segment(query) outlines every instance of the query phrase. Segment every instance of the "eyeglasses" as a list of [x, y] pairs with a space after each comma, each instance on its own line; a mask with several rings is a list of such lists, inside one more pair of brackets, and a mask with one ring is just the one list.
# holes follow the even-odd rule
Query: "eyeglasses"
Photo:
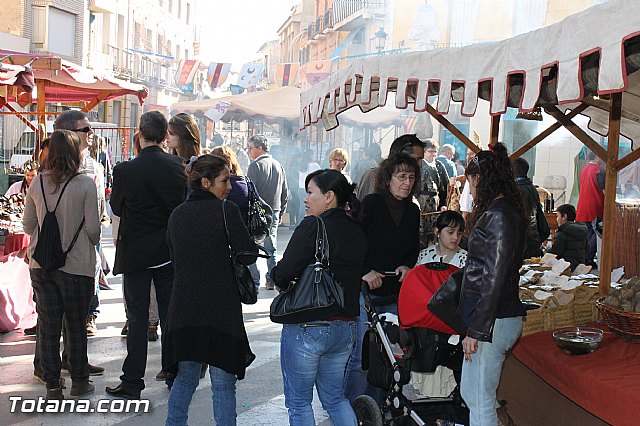
[[73, 131], [75, 132], [88, 133], [92, 130], [91, 126], [86, 126], [86, 127], [78, 129], [74, 129]]
[[430, 150], [425, 151], [431, 154], [436, 154], [437, 152], [437, 150], [433, 149], [434, 150], [428, 149]]
[[400, 182], [404, 182], [408, 180], [410, 181], [408, 182], [415, 182], [416, 178], [415, 175], [411, 174], [393, 174], [392, 176], [399, 180]]
[[341, 159], [338, 159], [334, 158], [330, 160], [330, 161], [338, 163], [345, 163], [345, 160]]

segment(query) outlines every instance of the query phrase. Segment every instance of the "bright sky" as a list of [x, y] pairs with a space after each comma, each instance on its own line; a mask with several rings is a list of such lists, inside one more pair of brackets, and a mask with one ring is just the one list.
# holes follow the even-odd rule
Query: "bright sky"
[[300, 0], [200, 0], [198, 4], [201, 14], [201, 59], [205, 62], [225, 62], [233, 64], [232, 69], [239, 70], [242, 64], [255, 60], [260, 56], [257, 52], [263, 43], [278, 38], [277, 31], [289, 15], [291, 9]]

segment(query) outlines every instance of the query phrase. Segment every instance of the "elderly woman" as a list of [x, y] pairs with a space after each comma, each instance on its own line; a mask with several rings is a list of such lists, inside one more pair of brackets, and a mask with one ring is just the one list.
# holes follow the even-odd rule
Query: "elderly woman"
[[[395, 153], [382, 162], [377, 171], [375, 193], [367, 195], [363, 201], [363, 229], [366, 235], [369, 249], [366, 257], [363, 280], [369, 285], [372, 302], [383, 312], [391, 312], [397, 314], [397, 298], [401, 284], [406, 274], [416, 263], [419, 250], [419, 225], [420, 213], [417, 205], [412, 202], [412, 197], [420, 181], [420, 165], [411, 155], [404, 153]], [[364, 308], [364, 301], [361, 296], [360, 303], [361, 308], [358, 320], [358, 330], [357, 345], [354, 349], [347, 370], [346, 397], [352, 401], [366, 391], [373, 396], [377, 396], [377, 391], [371, 389], [367, 390], [368, 385], [365, 372], [361, 370], [362, 340], [367, 327], [367, 314]]]
[[289, 412], [290, 425], [308, 425], [315, 424], [312, 407], [314, 383], [324, 409], [328, 412], [334, 425], [357, 425], [357, 419], [343, 392], [345, 368], [354, 344], [356, 322], [359, 312], [360, 276], [367, 249], [365, 236], [357, 222], [360, 205], [354, 193], [354, 188], [341, 173], [334, 170], [319, 170], [308, 175], [305, 181], [307, 192], [304, 202], [308, 214], [295, 230], [281, 260], [272, 271], [276, 286], [284, 289], [294, 280], [301, 275], [306, 266], [315, 262], [316, 240], [318, 217], [324, 222], [330, 250], [330, 267], [337, 281], [343, 288], [345, 296], [345, 310], [329, 318], [320, 317], [302, 324], [287, 324], [283, 326], [281, 341], [281, 365], [284, 383], [285, 404]]
[[470, 161], [466, 172], [474, 205], [469, 222], [470, 230], [467, 264], [461, 291], [462, 322], [467, 328], [467, 336], [463, 339], [464, 361], [462, 372], [461, 394], [470, 411], [470, 426], [497, 425], [496, 393], [506, 353], [518, 339], [522, 328], [522, 319], [526, 314], [518, 294], [519, 270], [523, 263], [525, 243], [527, 232], [527, 220], [520, 193], [516, 185], [506, 147], [498, 142], [490, 151], [481, 151]]
[[[177, 375], [171, 389], [168, 405], [167, 425], [185, 425], [192, 396], [198, 384], [202, 363], [209, 365], [213, 398], [214, 419], [218, 425], [236, 425], [236, 411], [235, 391], [237, 379], [243, 379], [247, 368], [255, 358], [250, 348], [243, 321], [241, 303], [230, 257], [229, 244], [234, 251], [258, 252], [243, 222], [238, 207], [232, 203], [224, 203], [231, 189], [229, 166], [224, 159], [211, 155], [205, 155], [189, 162], [187, 168], [191, 193], [188, 199], [174, 210], [169, 219], [167, 233], [167, 242], [175, 271], [172, 297], [170, 302], [162, 351], [163, 370]], [[244, 263], [254, 263], [257, 256], [244, 256], [239, 259]], [[225, 209], [230, 241], [228, 241], [223, 222], [223, 209]]]
[[334, 170], [336, 170], [344, 174], [348, 181], [351, 182], [349, 175], [345, 171], [349, 161], [349, 156], [346, 150], [342, 148], [335, 148], [330, 152], [328, 156], [329, 162], [329, 167]]

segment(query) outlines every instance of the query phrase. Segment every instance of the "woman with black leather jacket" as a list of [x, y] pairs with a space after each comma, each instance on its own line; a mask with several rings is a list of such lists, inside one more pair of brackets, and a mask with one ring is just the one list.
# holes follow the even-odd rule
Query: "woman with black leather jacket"
[[462, 320], [468, 331], [463, 341], [464, 359], [462, 374], [461, 393], [470, 411], [470, 426], [497, 425], [497, 412], [496, 392], [506, 353], [518, 339], [522, 328], [522, 319], [526, 314], [518, 293], [519, 270], [523, 263], [527, 221], [520, 194], [516, 186], [506, 147], [500, 143], [491, 146], [491, 151], [480, 151], [470, 162], [466, 172], [474, 202], [474, 207], [469, 223], [471, 229], [468, 246], [468, 259], [462, 286], [461, 300]]

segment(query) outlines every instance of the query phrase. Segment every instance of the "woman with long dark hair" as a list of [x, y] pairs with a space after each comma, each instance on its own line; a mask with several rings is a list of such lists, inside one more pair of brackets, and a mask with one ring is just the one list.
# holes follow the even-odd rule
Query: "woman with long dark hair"
[[497, 412], [496, 392], [506, 353], [518, 339], [522, 328], [522, 319], [526, 312], [519, 298], [519, 270], [523, 263], [527, 220], [520, 193], [516, 186], [514, 176], [505, 146], [498, 142], [488, 151], [480, 151], [469, 163], [466, 173], [474, 203], [469, 222], [470, 230], [467, 264], [462, 286], [461, 299], [462, 320], [467, 329], [467, 335], [463, 341], [464, 359], [462, 374], [461, 393], [470, 411], [470, 426], [497, 424]]
[[[96, 186], [92, 178], [78, 172], [80, 165], [80, 140], [74, 131], [58, 130], [51, 134], [49, 152], [44, 170], [33, 181], [34, 188], [27, 192], [23, 222], [25, 232], [31, 236], [28, 252], [30, 275], [37, 302], [36, 307], [38, 312], [37, 339], [41, 355], [40, 362], [47, 388], [46, 399], [64, 399], [60, 379], [61, 363], [59, 344], [63, 318], [66, 326], [65, 344], [68, 356], [69, 372], [73, 381], [69, 395], [77, 397], [92, 393], [95, 389], [89, 380], [87, 353], [86, 320], [94, 290], [96, 255], [95, 246], [100, 240], [100, 227]], [[33, 257], [46, 214], [54, 210], [59, 232], [62, 249], [68, 252], [64, 266], [48, 273]]]
[[354, 185], [349, 184], [343, 174], [335, 170], [318, 170], [307, 175], [305, 182], [307, 192], [304, 202], [307, 215], [294, 231], [283, 257], [273, 269], [272, 276], [278, 289], [286, 289], [290, 283], [301, 275], [306, 266], [315, 262], [316, 242], [318, 217], [324, 222], [329, 245], [330, 267], [338, 283], [343, 287], [345, 298], [345, 308], [343, 312], [328, 318], [320, 318], [301, 324], [287, 324], [283, 326], [281, 341], [281, 365], [284, 383], [285, 404], [289, 412], [289, 424], [294, 425], [306, 425], [315, 424], [312, 407], [313, 387], [315, 383], [320, 400], [336, 426], [358, 424], [355, 415], [343, 392], [345, 369], [356, 338], [356, 319], [359, 314], [359, 302], [361, 274], [367, 250], [366, 238], [358, 223], [360, 205], [354, 193]]
[[167, 144], [172, 153], [180, 156], [187, 161], [193, 156], [200, 156], [200, 135], [197, 123], [191, 115], [184, 113], [178, 113], [169, 120]]
[[[175, 209], [168, 220], [167, 241], [174, 270], [173, 294], [170, 301], [162, 350], [163, 370], [176, 375], [168, 401], [167, 425], [185, 425], [192, 396], [198, 384], [201, 372], [201, 364], [208, 364], [211, 380], [214, 419], [218, 425], [236, 425], [236, 380], [244, 378], [246, 369], [256, 357], [251, 351], [243, 321], [241, 302], [231, 262], [229, 245], [236, 251], [257, 253], [257, 249], [242, 220], [238, 207], [233, 203], [224, 202], [231, 189], [229, 166], [223, 158], [211, 155], [204, 155], [189, 162], [187, 169], [191, 193], [186, 201]], [[256, 255], [239, 257], [244, 264], [256, 262]], [[224, 225], [223, 208], [228, 228], [230, 241], [228, 240]]]

